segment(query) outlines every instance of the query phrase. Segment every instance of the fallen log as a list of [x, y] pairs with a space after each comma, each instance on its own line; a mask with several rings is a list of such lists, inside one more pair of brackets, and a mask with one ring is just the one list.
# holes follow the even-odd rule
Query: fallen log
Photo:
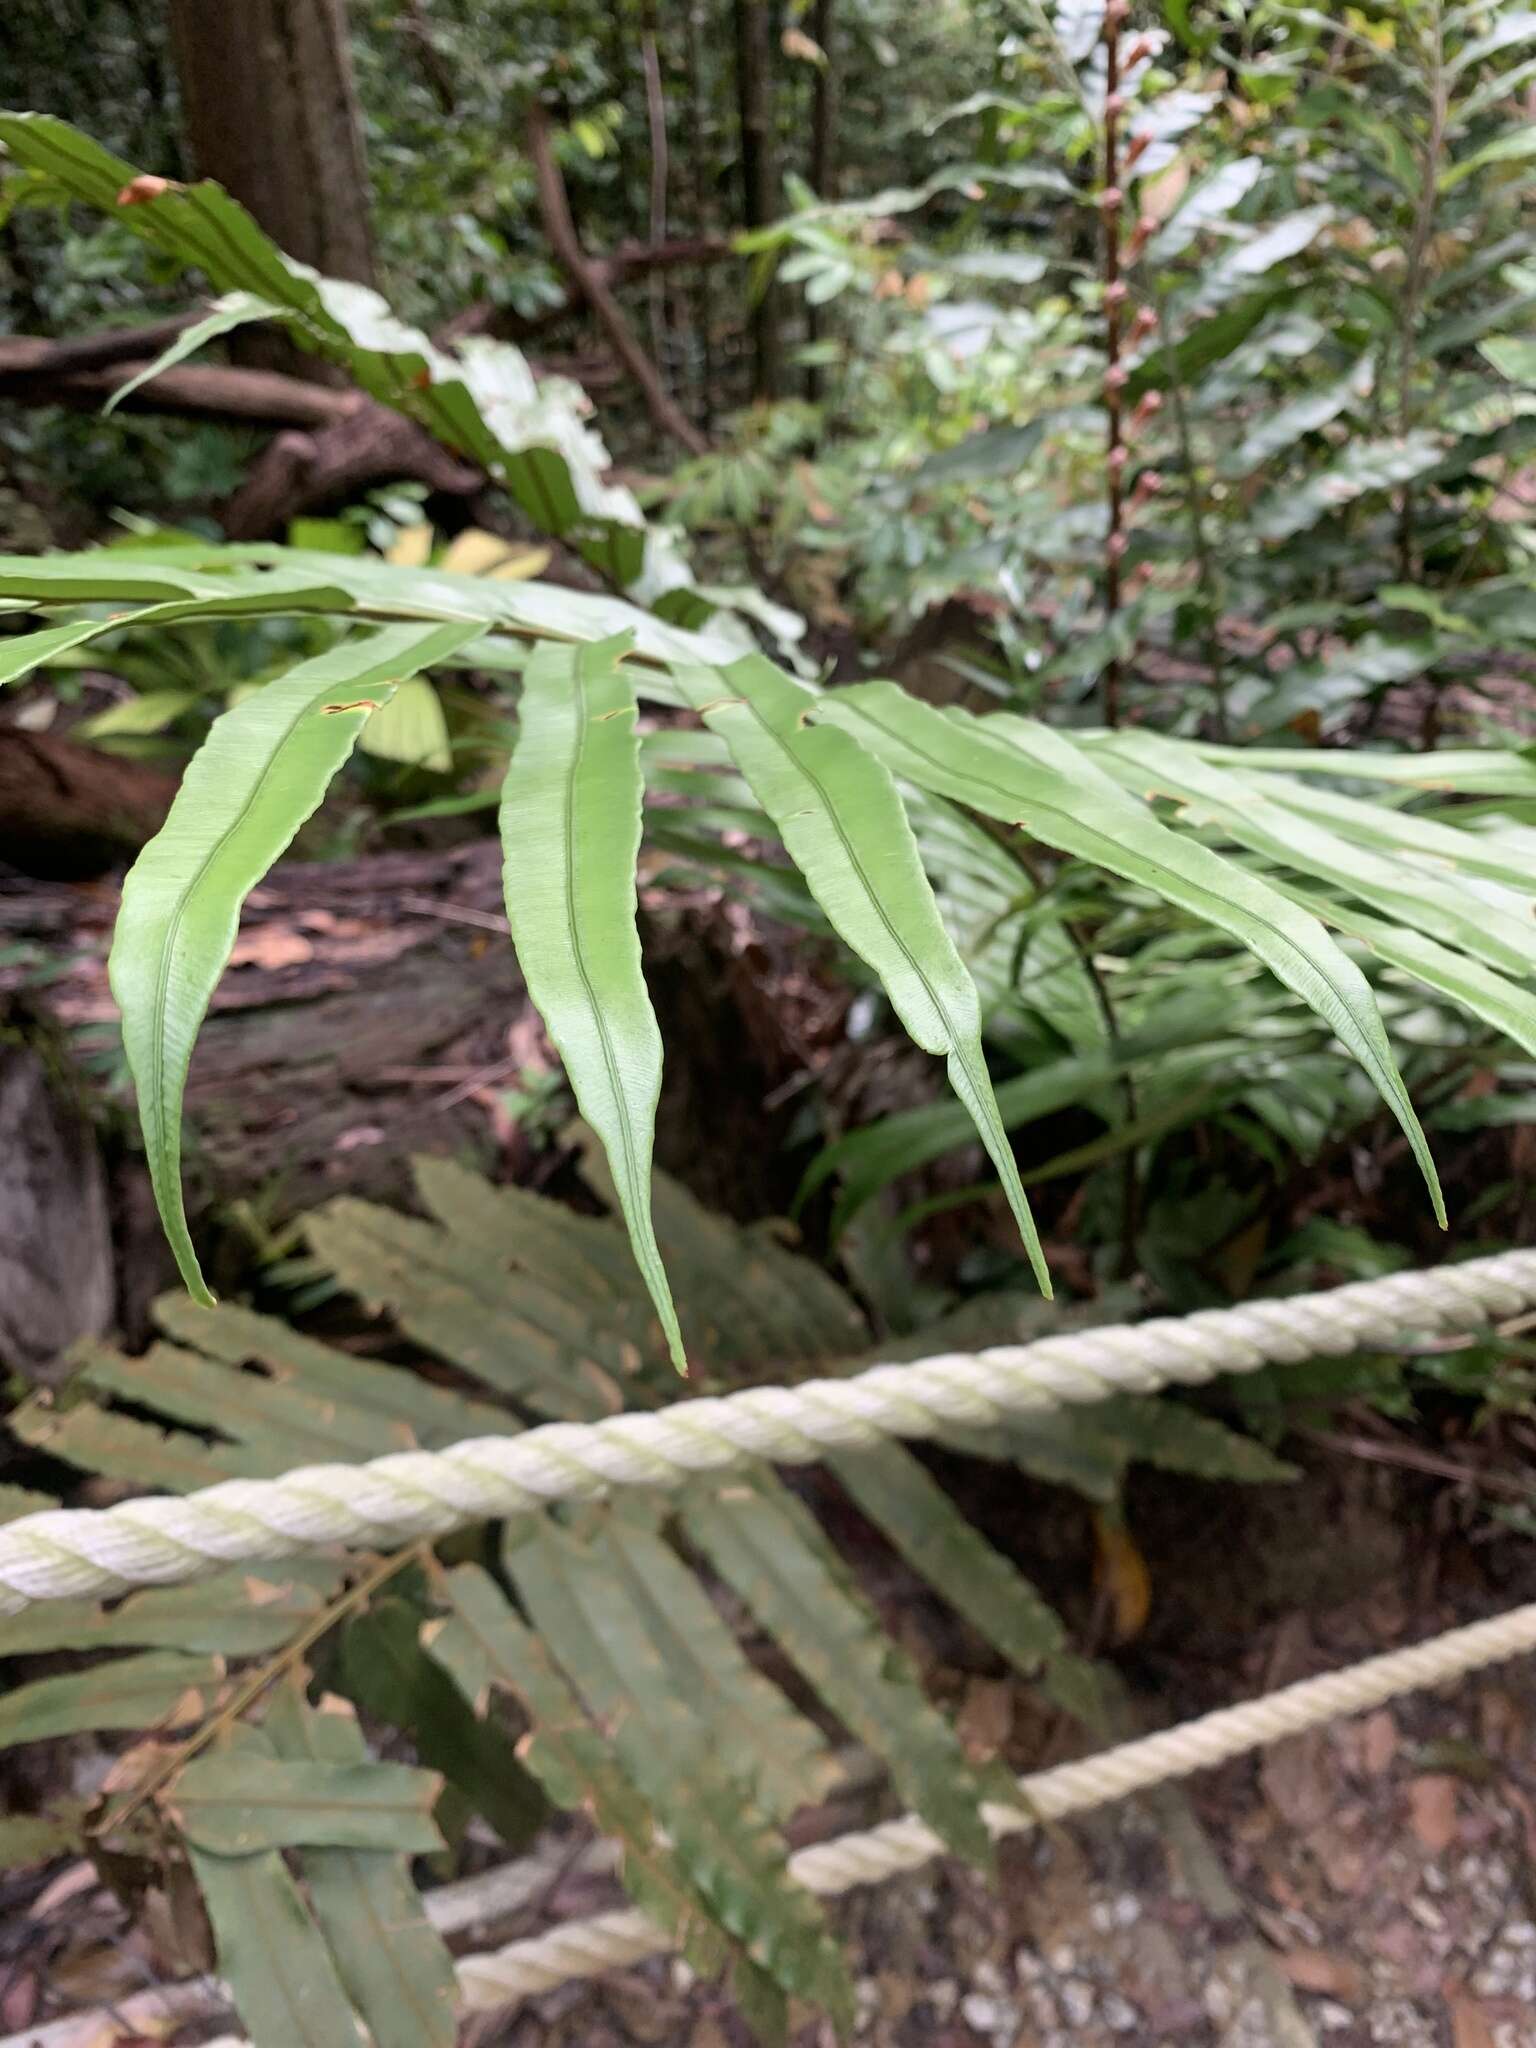
[[154, 766], [55, 736], [10, 726], [0, 728], [0, 860], [28, 876], [47, 879], [84, 880], [119, 865], [160, 828], [176, 788], [176, 780]]

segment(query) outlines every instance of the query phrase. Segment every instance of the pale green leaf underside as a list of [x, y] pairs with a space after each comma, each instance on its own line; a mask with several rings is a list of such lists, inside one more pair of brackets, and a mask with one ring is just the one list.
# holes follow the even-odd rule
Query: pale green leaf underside
[[710, 728], [719, 733], [825, 914], [842, 939], [878, 974], [906, 1030], [924, 1050], [946, 1058], [950, 1082], [971, 1116], [1000, 1178], [1043, 1293], [1051, 1295], [1050, 1275], [991, 1086], [980, 1037], [980, 1005], [976, 987], [943, 923], [902, 800], [886, 767], [845, 733], [806, 720], [822, 701], [760, 657], [752, 655], [719, 672], [674, 672]]
[[198, 1300], [210, 1300], [190, 1237], [180, 1183], [182, 1101], [193, 1044], [232, 947], [244, 898], [291, 842], [350, 752], [363, 721], [399, 680], [441, 660], [472, 638], [476, 628], [464, 624], [395, 626], [352, 638], [287, 672], [219, 718], [191, 763], [161, 833], [144, 849], [125, 881], [109, 966], [112, 989], [122, 1013], [124, 1046], [137, 1091], [148, 1162], [160, 1213], [183, 1279]]
[[650, 1178], [655, 1113], [662, 1077], [662, 1040], [645, 985], [636, 922], [636, 863], [640, 843], [643, 799], [634, 689], [620, 665], [631, 644], [627, 634], [586, 647], [540, 647], [524, 671], [519, 737], [505, 779], [500, 815], [506, 906], [512, 937], [528, 990], [564, 1063], [581, 1112], [603, 1143], [636, 1258], [679, 1371], [687, 1370], [682, 1338], [651, 1215]]
[[192, 356], [208, 343], [242, 326], [269, 320], [281, 321], [289, 317], [285, 309], [253, 294], [233, 291], [217, 301], [206, 315], [179, 334], [163, 352], [112, 393], [103, 408], [103, 414], [109, 414], [134, 392], [164, 372]]

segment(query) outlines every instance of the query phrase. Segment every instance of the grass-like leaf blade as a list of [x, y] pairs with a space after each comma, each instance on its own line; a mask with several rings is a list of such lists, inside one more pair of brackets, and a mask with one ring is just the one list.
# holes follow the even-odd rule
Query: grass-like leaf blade
[[655, 1115], [662, 1075], [662, 1041], [644, 980], [636, 923], [635, 865], [639, 850], [643, 794], [633, 689], [620, 664], [631, 643], [625, 635], [589, 647], [542, 647], [527, 662], [520, 705], [520, 733], [505, 779], [500, 817], [507, 915], [528, 989], [563, 1060], [581, 1111], [604, 1144], [635, 1255], [679, 1371], [687, 1371], [682, 1338], [651, 1216], [650, 1181]]
[[328, 783], [351, 751], [361, 724], [397, 681], [452, 653], [475, 635], [472, 626], [457, 624], [436, 627], [402, 626], [351, 639], [294, 668], [217, 719], [187, 771], [164, 827], [143, 851], [126, 879], [109, 966], [112, 989], [122, 1012], [124, 1047], [137, 1090], [148, 1163], [160, 1214], [184, 1281], [197, 1300], [211, 1301], [190, 1238], [180, 1181], [182, 1099], [194, 1040], [234, 942], [241, 904], [322, 799]]

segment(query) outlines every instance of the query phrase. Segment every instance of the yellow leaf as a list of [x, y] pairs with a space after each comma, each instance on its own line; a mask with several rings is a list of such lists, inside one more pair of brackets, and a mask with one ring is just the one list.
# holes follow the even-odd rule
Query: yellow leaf
[[385, 559], [395, 566], [410, 567], [426, 566], [430, 558], [434, 537], [433, 527], [428, 523], [423, 523], [401, 530], [392, 546], [386, 552]]
[[535, 547], [521, 551], [489, 572], [492, 579], [519, 580], [534, 578], [542, 574], [551, 561], [551, 550], [543, 547]]
[[504, 572], [503, 564], [536, 561], [539, 567], [514, 571], [526, 575], [536, 574], [548, 561], [548, 550], [526, 548], [482, 529], [470, 528], [456, 536], [442, 556], [438, 566], [451, 572], [473, 576]]
[[1124, 1642], [1134, 1639], [1145, 1625], [1151, 1605], [1151, 1581], [1147, 1564], [1119, 1514], [1096, 1508], [1092, 1514], [1095, 1543], [1095, 1587], [1107, 1602], [1115, 1641]]

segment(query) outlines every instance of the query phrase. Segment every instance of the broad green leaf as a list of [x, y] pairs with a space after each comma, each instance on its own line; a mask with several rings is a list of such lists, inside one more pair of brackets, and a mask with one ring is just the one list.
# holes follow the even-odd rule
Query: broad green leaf
[[340, 1582], [341, 1567], [318, 1558], [220, 1573], [184, 1586], [147, 1589], [109, 1607], [87, 1600], [43, 1601], [15, 1616], [0, 1617], [0, 1657], [69, 1650], [140, 1649], [180, 1650], [246, 1658], [278, 1649], [319, 1613], [325, 1595]]
[[1514, 335], [1489, 336], [1480, 343], [1480, 351], [1495, 370], [1512, 383], [1536, 386], [1536, 338]]
[[633, 686], [620, 665], [629, 643], [621, 638], [580, 649], [540, 648], [524, 670], [519, 737], [507, 773], [500, 816], [507, 913], [520, 966], [532, 998], [562, 1059], [582, 1113], [605, 1145], [634, 1252], [680, 1373], [688, 1369], [676, 1313], [651, 1218], [650, 1181], [655, 1115], [662, 1075], [662, 1042], [641, 969], [635, 876], [643, 802]]
[[1235, 937], [1310, 1005], [1364, 1068], [1407, 1134], [1442, 1224], [1445, 1213], [1434, 1167], [1367, 981], [1320, 924], [1262, 879], [1158, 822], [1145, 806], [1124, 792], [1069, 740], [1040, 726], [1010, 719], [1003, 734], [961, 714], [942, 714], [885, 683], [840, 690], [823, 700], [818, 715], [838, 722], [876, 748], [894, 772], [1025, 829], [1048, 843], [1140, 884]]
[[674, 1936], [695, 1968], [710, 1975], [734, 1958], [738, 1984], [761, 2007], [764, 1991], [749, 1980], [761, 1976], [763, 1989], [772, 1982], [737, 1946], [741, 1931], [716, 1922], [710, 1896], [696, 1883], [682, 1855], [661, 1833], [655, 1812], [619, 1764], [609, 1743], [589, 1718], [539, 1638], [516, 1617], [488, 1573], [469, 1564], [451, 1571], [444, 1584], [453, 1612], [432, 1638], [431, 1648], [472, 1700], [494, 1685], [514, 1694], [533, 1723], [525, 1749], [526, 1765], [559, 1807], [587, 1812], [596, 1826], [622, 1846], [622, 1881], [638, 1905]]
[[417, 419], [451, 448], [468, 456], [508, 489], [537, 526], [569, 541], [600, 573], [647, 601], [684, 597], [706, 612], [673, 541], [647, 524], [632, 493], [610, 481], [608, 452], [583, 418], [577, 397], [559, 383], [540, 385], [522, 354], [509, 344], [475, 336], [451, 352], [397, 318], [380, 295], [362, 284], [320, 276], [278, 251], [244, 208], [211, 181], [168, 186], [159, 194], [121, 205], [118, 196], [140, 173], [67, 123], [43, 114], [0, 113], [0, 139], [17, 163], [45, 171], [69, 193], [210, 280], [220, 290], [247, 293], [287, 314], [295, 340], [341, 364], [370, 396]]
[[429, 1854], [444, 1845], [431, 1815], [443, 1782], [434, 1772], [366, 1759], [357, 1762], [279, 1761], [259, 1754], [215, 1751], [204, 1754], [179, 1773], [168, 1796], [173, 1816], [191, 1846], [219, 1855], [243, 1856], [270, 1849], [310, 1845]]
[[[300, 1858], [311, 1906], [343, 1985], [367, 2023], [375, 2048], [452, 2048], [457, 2036], [455, 1975], [451, 1955], [428, 1920], [411, 1878], [408, 1855], [363, 1848], [311, 1847]], [[368, 1751], [354, 1717], [346, 1711], [310, 1709], [297, 1686], [287, 1685], [276, 1696], [262, 1726], [284, 1757], [352, 1768], [368, 1767]]]
[[1294, 891], [1321, 918], [1364, 943], [1383, 960], [1444, 995], [1536, 1057], [1536, 998], [1514, 981], [1419, 932], [1376, 919], [1351, 904], [1342, 904], [1311, 891]]
[[836, 931], [879, 976], [906, 1030], [925, 1051], [945, 1057], [952, 1087], [964, 1102], [1002, 1183], [1041, 1289], [1051, 1295], [1049, 1272], [992, 1090], [980, 1038], [980, 1006], [975, 985], [941, 919], [898, 790], [885, 767], [843, 732], [806, 722], [821, 701], [760, 657], [748, 657], [712, 678], [690, 671], [682, 680], [711, 730], [719, 732]]
[[[1507, 48], [1536, 39], [1536, 11], [1511, 10], [1504, 13], [1483, 32], [1462, 45], [1446, 64], [1447, 77], [1455, 79], [1468, 69]], [[1476, 12], [1485, 15], [1496, 10], [1480, 8]]]
[[1349, 841], [1388, 854], [1484, 878], [1528, 894], [1536, 888], [1536, 880], [1525, 852], [1516, 844], [1504, 849], [1498, 834], [1467, 831], [1378, 802], [1374, 803], [1308, 785], [1305, 781], [1256, 771], [1242, 775], [1245, 786], [1259, 791], [1266, 800], [1318, 821]]
[[[117, 616], [93, 620], [93, 634], [121, 634], [128, 625], [288, 612], [296, 615], [350, 613], [372, 620], [479, 620], [488, 638], [465, 649], [456, 662], [518, 674], [525, 663], [524, 649], [491, 635], [501, 633], [561, 641], [597, 641], [625, 630], [634, 633], [637, 657], [648, 663], [733, 659], [739, 652], [738, 637], [716, 618], [686, 631], [608, 593], [458, 574], [441, 565], [406, 571], [370, 555], [348, 556], [264, 542], [161, 545], [44, 556], [0, 556], [0, 602], [42, 609], [100, 600], [122, 608]], [[646, 693], [665, 701], [677, 701], [665, 678], [652, 668], [645, 675]]]
[[1263, 162], [1257, 155], [1232, 159], [1195, 184], [1148, 244], [1144, 258], [1149, 265], [1161, 265], [1183, 252], [1204, 229], [1224, 220], [1255, 186], [1263, 172]]
[[[344, 612], [352, 607], [351, 593], [333, 581], [327, 572], [349, 566], [334, 556], [304, 555], [288, 549], [234, 549], [212, 544], [205, 548], [168, 547], [164, 550], [93, 548], [79, 552], [32, 556], [0, 556], [0, 598], [22, 598], [39, 607], [101, 602], [166, 608], [141, 615], [150, 623], [161, 623], [173, 609], [184, 616], [299, 611]], [[271, 563], [260, 576], [219, 573], [223, 567], [263, 559]], [[92, 622], [99, 632], [121, 630], [126, 620], [121, 616]]]
[[927, 458], [907, 480], [913, 492], [1017, 474], [1041, 444], [1047, 422], [1043, 417], [1018, 425], [988, 427]]
[[1440, 192], [1447, 192], [1489, 166], [1523, 161], [1536, 155], [1536, 128], [1526, 126], [1509, 129], [1469, 155], [1461, 156], [1447, 165], [1439, 174], [1437, 185]]
[[1224, 477], [1243, 477], [1293, 446], [1299, 439], [1327, 424], [1371, 393], [1373, 360], [1366, 355], [1345, 374], [1316, 391], [1304, 392], [1263, 415], [1220, 466]]
[[422, 1762], [440, 1772], [459, 1788], [510, 1847], [519, 1847], [533, 1836], [545, 1815], [542, 1799], [514, 1754], [513, 1743], [503, 1728], [471, 1711], [441, 1667], [423, 1652], [416, 1614], [400, 1599], [384, 1598], [346, 1628], [341, 1643], [341, 1673], [347, 1694], [371, 1715], [408, 1733]]
[[277, 1320], [227, 1302], [208, 1309], [180, 1292], [159, 1297], [153, 1305], [154, 1320], [165, 1333], [231, 1366], [256, 1365], [280, 1384], [291, 1384], [307, 1396], [370, 1411], [388, 1423], [395, 1449], [436, 1448], [476, 1435], [491, 1435], [517, 1427], [504, 1410], [433, 1384], [412, 1367], [390, 1365], [333, 1349]]
[[1444, 451], [1440, 438], [1428, 432], [1415, 432], [1400, 437], [1355, 441], [1331, 464], [1302, 481], [1278, 485], [1252, 508], [1252, 527], [1261, 539], [1272, 542], [1290, 539], [1364, 495], [1404, 485], [1437, 465]]
[[602, 1554], [546, 1522], [510, 1529], [505, 1563], [532, 1621], [600, 1724], [607, 1728], [619, 1760], [670, 1836], [676, 1856], [707, 1901], [711, 1915], [740, 1940], [751, 1960], [785, 1987], [839, 2012], [847, 2012], [850, 1994], [838, 1954], [812, 1897], [784, 1881], [785, 1846], [740, 1780], [717, 1753], [705, 1704], [679, 1690], [624, 1589], [615, 1583]]
[[728, 1582], [850, 1733], [885, 1760], [900, 1795], [962, 1856], [990, 1868], [992, 1845], [980, 1811], [982, 1799], [1005, 1789], [967, 1765], [950, 1725], [928, 1702], [908, 1663], [891, 1642], [807, 1509], [773, 1482], [737, 1483], [727, 1491], [707, 1485], [689, 1491], [681, 1518], [689, 1540]]
[[1240, 716], [1251, 730], [1276, 731], [1311, 712], [1323, 718], [1354, 708], [1363, 699], [1377, 695], [1387, 686], [1426, 673], [1445, 651], [1446, 642], [1436, 633], [1392, 634], [1370, 633], [1315, 660], [1295, 661], [1277, 675], [1272, 684]]
[[163, 829], [140, 855], [125, 882], [109, 967], [112, 989], [123, 1014], [124, 1048], [136, 1085], [149, 1167], [160, 1213], [184, 1281], [196, 1299], [210, 1301], [188, 1230], [180, 1180], [182, 1098], [194, 1040], [234, 942], [241, 903], [323, 797], [327, 784], [350, 752], [361, 724], [397, 681], [466, 644], [474, 629], [463, 624], [429, 628], [399, 626], [350, 640], [295, 668], [216, 720], [203, 747], [189, 766]]
[[212, 1928], [219, 1972], [229, 1986], [253, 2048], [359, 2048], [359, 2026], [327, 1947], [279, 1850], [240, 1856], [220, 1856], [192, 1847], [189, 1857]]
[[182, 331], [160, 355], [112, 393], [102, 410], [104, 415], [112, 413], [129, 396], [168, 369], [189, 358], [207, 344], [239, 327], [258, 322], [288, 319], [285, 309], [249, 292], [232, 292], [215, 301], [208, 314]]
[[210, 1710], [223, 1680], [222, 1660], [167, 1652], [153, 1652], [103, 1662], [88, 1670], [38, 1680], [12, 1688], [0, 1701], [0, 1750], [22, 1743], [106, 1730], [146, 1731], [198, 1721]]
[[45, 667], [57, 657], [109, 632], [121, 631], [121, 622], [86, 619], [43, 628], [32, 632], [0, 638], [0, 684], [20, 679], [39, 667]]
[[92, 742], [113, 738], [151, 736], [159, 733], [198, 703], [198, 692], [182, 689], [165, 689], [132, 694], [73, 727], [73, 735]]
[[1460, 795], [1536, 799], [1536, 760], [1530, 752], [1513, 749], [1447, 749], [1424, 753], [1390, 753], [1341, 748], [1237, 749], [1200, 742], [1194, 749], [1202, 759], [1224, 765], [1399, 784], [1429, 792], [1453, 792]]
[[1013, 1564], [982, 1537], [906, 1447], [889, 1442], [869, 1450], [834, 1453], [827, 1462], [844, 1488], [911, 1566], [1027, 1678], [1043, 1673], [1043, 1689], [1058, 1705], [1091, 1724], [1100, 1702], [1091, 1666], [1071, 1653], [1063, 1625], [1053, 1609]]
[[1207, 316], [1227, 306], [1229, 302], [1247, 292], [1253, 282], [1305, 250], [1334, 216], [1332, 207], [1321, 204], [1283, 217], [1229, 247], [1194, 281], [1189, 293], [1194, 311]]

